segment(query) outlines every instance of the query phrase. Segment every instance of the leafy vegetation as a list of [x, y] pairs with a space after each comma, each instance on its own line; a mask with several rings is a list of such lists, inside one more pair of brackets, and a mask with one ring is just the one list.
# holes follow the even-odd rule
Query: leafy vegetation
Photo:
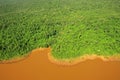
[[55, 58], [60, 59], [68, 59], [73, 58], [84, 55], [85, 54], [95, 54], [99, 55], [108, 56], [119, 54], [120, 54], [120, 1], [118, 0], [0, 0], [0, 60], [5, 60], [10, 59], [14, 57], [19, 56], [26, 54], [32, 50], [36, 48], [43, 47], [49, 47], [49, 45], [52, 49], [52, 54]]

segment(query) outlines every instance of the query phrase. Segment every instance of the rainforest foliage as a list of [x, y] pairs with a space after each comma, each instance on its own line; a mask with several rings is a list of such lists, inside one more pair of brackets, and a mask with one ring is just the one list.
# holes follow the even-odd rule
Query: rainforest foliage
[[106, 56], [115, 55], [120, 54], [120, 0], [0, 0], [0, 60], [5, 60], [10, 59], [14, 57], [19, 56], [26, 54], [27, 54], [31, 51], [36, 48], [43, 47], [50, 47], [52, 48], [52, 52], [51, 52], [54, 57], [58, 59], [68, 59], [73, 58], [84, 55], [85, 54], [94, 54]]

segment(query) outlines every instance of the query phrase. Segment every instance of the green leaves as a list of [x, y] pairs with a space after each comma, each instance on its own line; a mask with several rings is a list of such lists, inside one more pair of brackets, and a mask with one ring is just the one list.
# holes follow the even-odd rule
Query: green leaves
[[64, 59], [74, 58], [86, 54], [110, 55], [119, 54], [120, 52], [120, 10], [119, 1], [117, 0], [85, 0], [51, 0], [53, 1], [47, 0], [25, 0], [27, 1], [19, 0], [12, 0], [7, 1], [3, 0], [0, 0], [0, 53], [0, 60], [5, 59], [9, 59], [13, 57], [23, 55], [36, 48], [43, 47], [47, 47], [51, 46], [52, 50], [52, 54], [55, 58]]

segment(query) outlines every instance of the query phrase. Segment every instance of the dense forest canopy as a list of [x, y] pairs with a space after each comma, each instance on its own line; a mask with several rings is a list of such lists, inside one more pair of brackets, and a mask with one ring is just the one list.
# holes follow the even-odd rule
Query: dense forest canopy
[[55, 58], [62, 59], [68, 59], [73, 58], [84, 55], [85, 54], [94, 54], [107, 56], [120, 54], [120, 0], [0, 0], [0, 60], [5, 60], [10, 59], [14, 57], [19, 56], [26, 54], [36, 48], [43, 47], [51, 47], [52, 49], [52, 54]]

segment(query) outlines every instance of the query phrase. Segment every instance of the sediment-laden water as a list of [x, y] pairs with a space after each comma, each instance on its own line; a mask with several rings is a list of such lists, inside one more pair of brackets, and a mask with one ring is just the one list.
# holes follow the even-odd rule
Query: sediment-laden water
[[16, 62], [12, 63], [0, 64], [0, 80], [120, 80], [120, 62], [118, 61], [111, 61], [105, 62], [100, 59], [91, 60], [87, 60], [78, 64], [70, 66], [66, 65], [58, 65], [50, 62], [50, 61], [47, 54], [50, 50], [48, 49], [44, 50], [36, 50], [32, 51], [31, 55], [27, 58], [21, 61]]

